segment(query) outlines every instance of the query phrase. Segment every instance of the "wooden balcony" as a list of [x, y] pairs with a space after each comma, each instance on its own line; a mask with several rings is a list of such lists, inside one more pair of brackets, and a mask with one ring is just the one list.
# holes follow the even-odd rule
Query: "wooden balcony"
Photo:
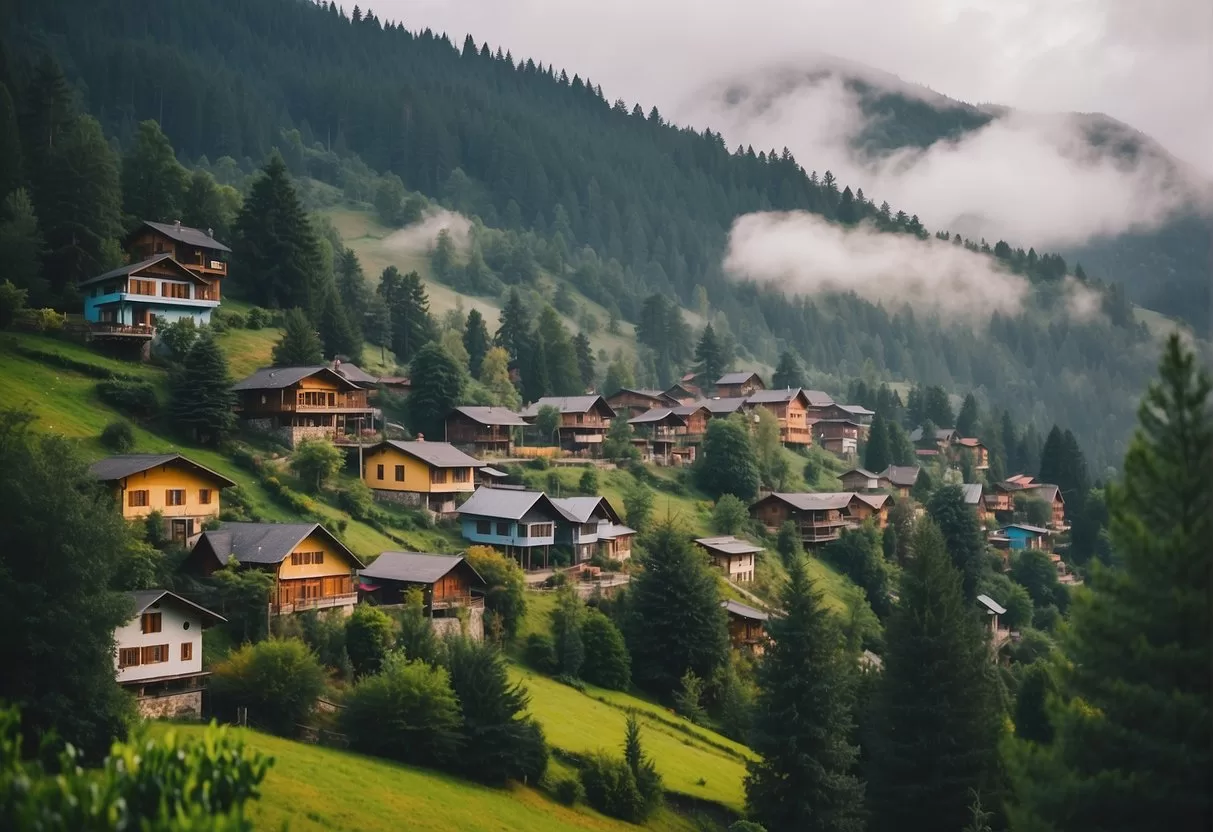
[[107, 338], [111, 337], [149, 339], [155, 335], [155, 327], [144, 324], [133, 325], [105, 322], [89, 322], [87, 326], [87, 333], [94, 338]]
[[446, 610], [462, 608], [475, 609], [484, 609], [484, 600], [483, 596], [474, 595], [466, 594], [451, 596], [447, 596], [432, 601], [429, 606], [434, 610]]
[[303, 599], [298, 599], [292, 603], [276, 604], [275, 613], [281, 615], [311, 610], [329, 609], [344, 606], [353, 606], [357, 601], [357, 592]]

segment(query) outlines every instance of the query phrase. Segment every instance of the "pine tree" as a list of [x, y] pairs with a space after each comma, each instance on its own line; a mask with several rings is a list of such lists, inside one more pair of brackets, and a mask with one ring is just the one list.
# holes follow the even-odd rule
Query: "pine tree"
[[583, 390], [593, 389], [596, 376], [595, 367], [595, 359], [589, 339], [583, 332], [579, 332], [573, 339], [573, 345], [578, 365]]
[[630, 388], [635, 385], [635, 378], [630, 364], [620, 356], [614, 359], [608, 366], [602, 387], [603, 396], [610, 396], [626, 387]]
[[543, 345], [543, 353], [546, 363], [550, 394], [560, 396], [576, 395], [584, 391], [574, 346], [567, 330], [553, 307], [545, 305], [539, 316], [536, 326], [536, 333]]
[[971, 601], [976, 599], [978, 585], [983, 574], [989, 569], [985, 551], [985, 545], [975, 511], [964, 502], [963, 492], [959, 486], [953, 485], [935, 489], [926, 505], [929, 515], [943, 536], [945, 547], [953, 565], [961, 575], [964, 597]]
[[431, 267], [435, 278], [442, 282], [449, 282], [455, 270], [455, 248], [449, 230], [444, 228], [438, 234], [433, 252], [431, 256]]
[[711, 419], [702, 446], [702, 453], [695, 470], [696, 481], [701, 489], [714, 499], [728, 493], [747, 500], [756, 496], [760, 482], [760, 475], [756, 453], [748, 426], [737, 414], [726, 419]]
[[443, 435], [446, 415], [459, 404], [465, 381], [464, 371], [437, 342], [430, 342], [420, 349], [410, 365], [412, 388], [407, 402], [408, 406], [409, 426], [415, 435], [423, 435], [435, 442]]
[[575, 679], [580, 676], [582, 665], [585, 659], [585, 648], [582, 640], [581, 629], [586, 612], [576, 586], [567, 582], [557, 593], [556, 604], [552, 614], [552, 628], [558, 669], [562, 675]]
[[524, 400], [532, 402], [551, 394], [552, 386], [550, 381], [544, 340], [536, 330], [526, 334], [521, 343], [520, 354], [517, 364], [520, 377], [521, 389]]
[[960, 412], [957, 418], [955, 427], [961, 437], [972, 437], [976, 435], [977, 426], [980, 417], [976, 400], [973, 394], [969, 393], [964, 398]]
[[23, 183], [22, 166], [22, 154], [16, 109], [11, 92], [7, 85], [0, 78], [0, 200], [14, 191]]
[[781, 354], [772, 379], [772, 389], [794, 389], [804, 386], [804, 371], [797, 356], [791, 350], [784, 350]]
[[472, 309], [468, 314], [463, 337], [463, 343], [469, 358], [469, 372], [474, 378], [479, 378], [481, 374], [482, 363], [491, 343], [484, 318], [477, 309]]
[[1036, 479], [1041, 482], [1060, 485], [1060, 480], [1064, 479], [1065, 454], [1064, 437], [1060, 428], [1054, 423], [1041, 450], [1037, 469], [1038, 475]]
[[661, 696], [669, 696], [677, 689], [684, 674], [689, 670], [708, 680], [727, 659], [728, 647], [725, 615], [721, 607], [716, 576], [701, 553], [693, 549], [686, 535], [670, 521], [663, 521], [650, 531], [645, 569], [629, 585], [625, 635], [632, 658], [632, 676], [637, 685]]
[[1018, 457], [1019, 438], [1013, 422], [1008, 411], [1003, 409], [1000, 421], [1000, 429], [1005, 457], [1005, 467], [1007, 472], [1022, 472], [1027, 468], [1027, 464]]
[[723, 351], [712, 325], [710, 322], [704, 329], [695, 351], [696, 369], [705, 385], [714, 384], [716, 380], [722, 376], [726, 370]]
[[1062, 463], [1057, 482], [1065, 502], [1067, 511], [1076, 517], [1082, 514], [1085, 500], [1090, 487], [1089, 477], [1085, 457], [1073, 433], [1067, 429], [1062, 436]]
[[122, 160], [121, 182], [124, 223], [128, 230], [136, 228], [142, 221], [167, 222], [181, 220], [187, 183], [187, 173], [176, 157], [172, 145], [155, 120], [146, 120], [139, 124], [134, 138]]
[[43, 241], [32, 203], [25, 189], [18, 189], [5, 196], [0, 207], [0, 263], [4, 263], [3, 278], [12, 282], [16, 287], [28, 291], [27, 306], [36, 308], [44, 306], [49, 302], [47, 281], [41, 277], [41, 259], [43, 255]]
[[389, 308], [392, 326], [392, 347], [398, 362], [409, 363], [420, 349], [437, 338], [437, 326], [429, 310], [429, 300], [419, 274], [414, 271], [403, 275], [393, 266], [389, 266], [383, 273], [377, 290]]
[[196, 168], [189, 176], [180, 212], [180, 219], [186, 225], [211, 232], [213, 237], [221, 242], [231, 240], [233, 227], [242, 204], [240, 193], [229, 185], [220, 186], [208, 171]]
[[924, 421], [928, 420], [934, 422], [939, 428], [952, 428], [955, 423], [955, 418], [947, 392], [942, 387], [936, 386], [926, 388], [923, 399]]
[[312, 366], [321, 364], [324, 359], [322, 342], [315, 328], [302, 309], [294, 308], [285, 313], [283, 333], [272, 352], [272, 364], [277, 367], [296, 366]]
[[1139, 426], [1126, 455], [1122, 483], [1108, 486], [1113, 566], [1094, 565], [1085, 589], [1075, 597], [1056, 669], [1058, 696], [1049, 712], [1054, 738], [1049, 746], [1015, 742], [1010, 760], [1017, 802], [1010, 814], [1017, 828], [1067, 830], [1204, 829], [1213, 821], [1213, 800], [1208, 786], [1213, 773], [1211, 678], [1213, 674], [1213, 611], [1208, 588], [1213, 577], [1213, 486], [1207, 464], [1213, 456], [1213, 417], [1210, 413], [1210, 377], [1174, 335], [1165, 347], [1158, 381], [1151, 385], [1138, 411]]
[[341, 355], [356, 363], [360, 361], [362, 346], [358, 331], [350, 323], [345, 306], [335, 287], [330, 286], [323, 298], [319, 318], [318, 332], [325, 356], [331, 358]]
[[845, 649], [843, 639], [819, 591], [808, 576], [803, 559], [798, 557], [789, 564], [788, 581], [781, 593], [782, 616], [773, 616], [767, 624], [772, 639], [761, 660], [757, 672], [759, 692], [749, 745], [761, 758], [747, 764], [746, 799], [748, 814], [768, 830], [814, 830], [818, 832], [863, 831], [863, 786], [853, 772], [859, 756], [859, 748], [851, 743], [854, 659]]
[[495, 336], [496, 344], [506, 349], [510, 356], [511, 361], [517, 361], [523, 349], [528, 343], [531, 326], [530, 318], [522, 302], [517, 289], [512, 289], [500, 314], [499, 327]]
[[174, 424], [195, 440], [205, 444], [216, 445], [231, 431], [235, 422], [233, 411], [236, 401], [226, 359], [210, 331], [204, 329], [189, 350], [180, 368], [176, 371], [172, 385], [170, 409]]
[[886, 425], [890, 458], [892, 464], [905, 466], [917, 464], [913, 443], [909, 440], [909, 435], [902, 426], [893, 420], [889, 420]]
[[878, 412], [873, 418], [869, 431], [869, 436], [864, 455], [864, 466], [868, 471], [879, 474], [893, 462], [889, 445], [888, 429], [882, 415]]
[[355, 252], [351, 249], [343, 247], [334, 256], [334, 273], [335, 283], [350, 326], [352, 327], [360, 340], [366, 329], [366, 321], [373, 299], [360, 263]]
[[911, 829], [960, 829], [966, 823], [972, 799], [970, 790], [987, 797], [999, 791], [997, 750], [1001, 720], [988, 644], [983, 625], [972, 603], [962, 593], [960, 576], [950, 564], [941, 533], [932, 520], [921, 520], [913, 536], [913, 556], [903, 572], [899, 602], [887, 624], [883, 674], [875, 695], [868, 789], [873, 831], [888, 832]]
[[370, 343], [379, 346], [381, 350], [381, 362], [385, 357], [384, 353], [387, 347], [391, 343], [392, 333], [391, 311], [382, 297], [377, 294], [370, 299], [364, 325], [365, 336]]

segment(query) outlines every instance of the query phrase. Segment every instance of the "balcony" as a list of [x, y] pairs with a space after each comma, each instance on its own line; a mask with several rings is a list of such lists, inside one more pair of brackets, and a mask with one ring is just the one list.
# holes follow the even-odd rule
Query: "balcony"
[[87, 333], [92, 337], [106, 338], [110, 337], [129, 338], [153, 338], [156, 329], [150, 325], [140, 324], [132, 325], [109, 322], [88, 322], [87, 327]]
[[304, 599], [298, 599], [292, 603], [276, 604], [275, 613], [281, 615], [312, 610], [328, 609], [345, 606], [353, 606], [357, 600], [357, 593], [345, 593], [341, 594]]

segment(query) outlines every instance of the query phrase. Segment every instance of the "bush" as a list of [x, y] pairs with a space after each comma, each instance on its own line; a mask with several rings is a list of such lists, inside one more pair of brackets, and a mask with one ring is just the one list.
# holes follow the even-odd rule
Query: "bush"
[[531, 633], [527, 639], [524, 654], [525, 662], [535, 670], [543, 674], [554, 675], [558, 670], [558, 663], [553, 640], [550, 636], [540, 633]]
[[294, 734], [296, 724], [304, 722], [311, 713], [315, 702], [325, 689], [325, 672], [317, 657], [302, 641], [294, 639], [272, 639], [253, 645], [244, 645], [215, 667], [211, 683], [211, 689], [215, 699], [230, 710], [235, 706], [248, 707], [250, 723], [283, 736]]
[[627, 690], [631, 680], [631, 663], [621, 631], [607, 616], [596, 610], [588, 610], [582, 624], [582, 641], [584, 649], [584, 660], [581, 670], [581, 676], [586, 682], [602, 687], [618, 690]]
[[379, 671], [394, 640], [392, 620], [385, 612], [376, 607], [366, 604], [358, 604], [345, 624], [345, 633], [346, 649], [356, 674], [360, 677], [372, 674]]
[[527, 467], [533, 470], [544, 471], [548, 469], [550, 465], [546, 457], [541, 456], [530, 459], [526, 464]]
[[746, 504], [733, 494], [724, 494], [718, 500], [713, 510], [712, 519], [713, 528], [719, 533], [725, 535], [734, 535], [740, 532], [749, 520], [749, 511]]
[[16, 321], [24, 328], [40, 332], [56, 332], [62, 330], [66, 323], [67, 316], [50, 308], [39, 308], [31, 309], [27, 308], [19, 311], [16, 315]]
[[458, 702], [445, 669], [433, 667], [421, 661], [409, 661], [397, 652], [386, 658], [380, 673], [363, 679], [348, 694], [340, 719], [341, 730], [347, 735], [354, 750], [411, 764], [451, 767], [459, 751], [461, 722]]
[[264, 327], [267, 323], [267, 318], [266, 311], [258, 307], [250, 309], [245, 320], [245, 328], [252, 330], [258, 330]]
[[129, 423], [122, 421], [115, 421], [107, 424], [100, 435], [100, 440], [103, 446], [118, 453], [128, 453], [134, 448], [135, 442], [134, 432]]
[[593, 468], [587, 468], [581, 475], [579, 481], [579, 491], [586, 495], [597, 495], [599, 485], [597, 471]]
[[554, 784], [553, 793], [556, 799], [561, 803], [567, 806], [573, 806], [585, 799], [585, 791], [580, 781], [572, 778], [562, 778]]
[[28, 294], [27, 290], [19, 288], [10, 281], [6, 280], [0, 283], [0, 329], [8, 329], [13, 323], [18, 314], [24, 310]]
[[240, 484], [223, 490], [221, 518], [225, 520], [238, 521], [256, 521], [259, 516], [247, 491]]
[[324, 439], [307, 439], [299, 443], [289, 461], [290, 467], [305, 484], [315, 492], [319, 492], [326, 483], [340, 471], [345, 461], [344, 453], [330, 442]]
[[599, 752], [587, 757], [581, 769], [580, 776], [587, 803], [601, 813], [634, 823], [642, 823], [644, 802], [631, 769], [624, 760]]
[[96, 388], [98, 395], [102, 402], [128, 415], [138, 418], [150, 418], [158, 412], [159, 406], [155, 388], [152, 384], [144, 381], [134, 381], [111, 379], [99, 382]]
[[366, 484], [359, 480], [336, 492], [338, 507], [355, 519], [361, 521], [368, 520], [377, 514], [375, 509], [373, 492]]
[[[232, 311], [224, 314], [221, 319], [223, 324], [228, 328], [239, 329], [246, 328], [247, 324], [245, 316], [237, 312]], [[214, 311], [212, 314], [212, 328], [214, 324]]]
[[509, 643], [513, 640], [526, 613], [526, 586], [524, 573], [515, 561], [486, 546], [472, 546], [464, 553], [468, 563], [486, 582], [485, 599], [486, 611], [491, 611], [499, 621], [503, 640]]

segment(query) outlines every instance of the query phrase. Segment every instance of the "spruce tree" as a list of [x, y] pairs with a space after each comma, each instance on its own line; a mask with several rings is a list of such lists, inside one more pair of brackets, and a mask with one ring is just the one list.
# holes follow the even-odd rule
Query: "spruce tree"
[[873, 831], [888, 832], [962, 828], [970, 814], [973, 789], [988, 803], [999, 790], [997, 750], [1001, 716], [996, 693], [994, 669], [982, 620], [974, 606], [962, 593], [960, 576], [949, 561], [941, 533], [933, 521], [924, 518], [914, 533], [911, 559], [903, 572], [900, 599], [887, 625], [883, 675], [879, 680], [873, 709], [868, 788]]
[[533, 402], [552, 393], [552, 385], [549, 377], [545, 343], [536, 329], [524, 335], [519, 342], [520, 355], [517, 361], [523, 399], [529, 402]]
[[4, 197], [18, 188], [24, 180], [22, 174], [22, 154], [16, 109], [11, 92], [7, 85], [0, 78], [0, 198]]
[[804, 371], [797, 356], [790, 350], [784, 350], [780, 355], [772, 380], [772, 389], [793, 389], [802, 387], [804, 383]]
[[650, 531], [645, 568], [629, 585], [625, 635], [632, 658], [632, 676], [637, 685], [659, 696], [668, 697], [676, 690], [688, 669], [702, 679], [711, 679], [717, 668], [727, 662], [728, 644], [725, 613], [721, 607], [717, 579], [702, 553], [693, 548], [686, 534], [670, 520], [664, 520]]
[[814, 832], [859, 832], [864, 829], [863, 787], [854, 773], [860, 749], [851, 742], [854, 663], [821, 593], [807, 575], [803, 557], [795, 557], [788, 567], [788, 581], [781, 593], [782, 615], [771, 617], [767, 626], [772, 639], [759, 663], [757, 675], [759, 691], [749, 745], [761, 758], [747, 764], [746, 799], [748, 815], [769, 830], [810, 830]]
[[274, 347], [272, 353], [272, 363], [275, 367], [320, 365], [324, 359], [322, 342], [315, 328], [307, 316], [300, 308], [290, 309], [285, 315], [283, 334]]
[[233, 411], [236, 400], [225, 356], [209, 330], [204, 329], [186, 354], [181, 366], [176, 370], [173, 381], [170, 409], [174, 424], [194, 440], [205, 444], [218, 445], [234, 426], [235, 418]]
[[373, 299], [360, 263], [355, 252], [348, 248], [342, 248], [334, 255], [334, 275], [336, 287], [345, 310], [347, 320], [360, 341], [366, 329], [366, 322]]
[[331, 358], [341, 355], [356, 363], [361, 360], [362, 343], [358, 332], [351, 324], [341, 297], [335, 287], [330, 286], [323, 298], [319, 318], [318, 332], [323, 348], [324, 356]]
[[124, 224], [128, 230], [136, 228], [143, 220], [170, 223], [181, 218], [187, 184], [187, 175], [183, 166], [178, 162], [171, 144], [155, 120], [145, 120], [138, 125], [135, 136], [122, 161], [121, 181]]
[[865, 450], [863, 463], [866, 470], [878, 474], [882, 472], [893, 462], [889, 445], [888, 431], [884, 417], [878, 412], [874, 417], [869, 430], [869, 437]]
[[1060, 485], [1060, 480], [1064, 479], [1063, 469], [1065, 464], [1064, 457], [1065, 452], [1064, 437], [1060, 428], [1054, 423], [1041, 450], [1037, 470], [1038, 474], [1036, 479], [1040, 482]]
[[726, 369], [723, 349], [711, 323], [707, 323], [695, 351], [696, 370], [705, 385], [714, 384], [724, 373]]
[[413, 271], [403, 275], [392, 265], [384, 270], [377, 290], [389, 309], [392, 328], [392, 348], [399, 363], [410, 363], [420, 349], [437, 338], [437, 326], [429, 310], [429, 300], [419, 274]]
[[[891, 464], [905, 466], [916, 465], [917, 461], [913, 444], [909, 439], [909, 435], [901, 425], [890, 419], [886, 424], [886, 428]], [[873, 473], [880, 473], [878, 470]]]
[[28, 292], [27, 306], [36, 308], [45, 306], [49, 302], [47, 281], [40, 275], [44, 244], [32, 203], [25, 189], [17, 189], [6, 196], [0, 204], [0, 263], [4, 263], [3, 278], [10, 281], [18, 288]]
[[968, 393], [964, 399], [956, 421], [956, 429], [961, 437], [974, 437], [976, 433], [979, 417], [979, 413], [976, 399], [972, 393]]
[[1056, 666], [1058, 695], [1048, 710], [1054, 739], [1047, 746], [1018, 741], [1012, 747], [1011, 766], [1016, 802], [1010, 813], [1016, 828], [1066, 830], [1205, 829], [1213, 820], [1210, 784], [1213, 772], [1211, 679], [1213, 675], [1213, 613], [1209, 591], [1213, 570], [1213, 485], [1208, 470], [1213, 453], [1213, 416], [1210, 412], [1210, 377], [1174, 335], [1165, 347], [1158, 381], [1151, 385], [1138, 410], [1139, 427], [1126, 455], [1122, 482], [1107, 487], [1113, 565], [1094, 564], [1085, 588], [1076, 595]]
[[983, 574], [988, 568], [985, 550], [985, 545], [975, 511], [964, 502], [963, 492], [959, 486], [951, 485], [936, 489], [931, 495], [927, 503], [928, 513], [942, 534], [947, 552], [953, 565], [961, 575], [964, 597], [969, 600], [975, 600], [978, 585]]
[[473, 308], [468, 314], [463, 339], [463, 343], [469, 357], [469, 372], [474, 378], [479, 378], [484, 357], [490, 347], [491, 343], [484, 318], [478, 310]]
[[420, 349], [410, 365], [412, 387], [407, 403], [410, 429], [417, 435], [423, 435], [432, 441], [441, 441], [444, 434], [445, 418], [452, 408], [459, 404], [465, 382], [465, 375], [462, 369], [437, 342], [430, 342]]
[[573, 345], [582, 384], [582, 391], [592, 389], [596, 378], [595, 365], [595, 359], [589, 339], [583, 332], [579, 332], [573, 339]]
[[695, 476], [699, 487], [715, 500], [727, 492], [743, 499], [750, 499], [756, 496], [760, 482], [760, 473], [754, 444], [744, 418], [735, 414], [725, 419], [713, 419], [709, 422], [701, 451], [701, 457], [696, 462]]
[[528, 342], [531, 326], [530, 318], [523, 304], [517, 289], [511, 289], [507, 300], [500, 313], [499, 326], [495, 336], [496, 344], [506, 349], [510, 356], [511, 361], [517, 361]]
[[563, 324], [554, 308], [545, 305], [539, 316], [536, 326], [536, 333], [543, 345], [543, 353], [546, 363], [550, 394], [560, 396], [576, 395], [584, 391], [576, 353], [568, 331]]

